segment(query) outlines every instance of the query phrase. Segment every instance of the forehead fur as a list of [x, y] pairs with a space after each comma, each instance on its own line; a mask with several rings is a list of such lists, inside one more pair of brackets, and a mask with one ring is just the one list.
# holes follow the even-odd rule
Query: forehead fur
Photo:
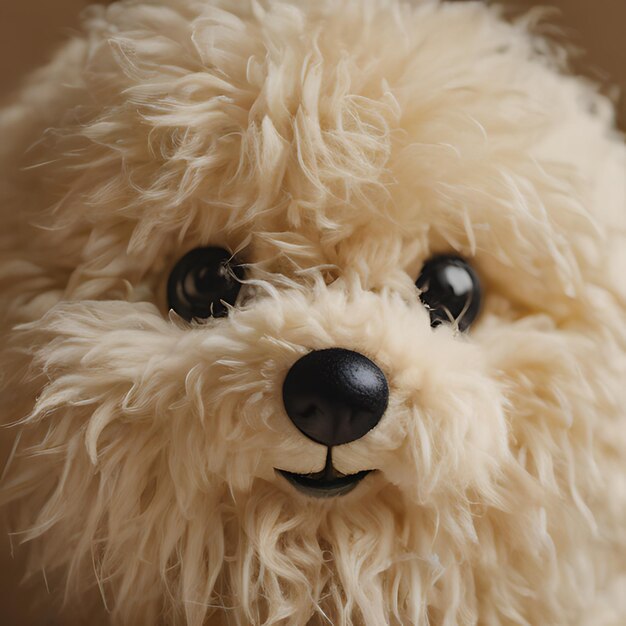
[[[494, 277], [504, 285], [522, 267], [529, 277], [528, 300], [548, 287], [571, 296], [584, 293], [585, 279], [602, 280], [604, 269], [602, 229], [605, 213], [622, 218], [626, 199], [614, 172], [624, 161], [623, 147], [597, 131], [610, 122], [610, 106], [587, 85], [555, 74], [545, 44], [528, 36], [526, 23], [511, 25], [499, 21], [496, 11], [478, 4], [400, 3], [390, 0], [299, 2], [193, 2], [179, 0], [156, 5], [133, 2], [91, 9], [86, 22], [91, 36], [75, 52], [82, 68], [72, 86], [76, 103], [59, 130], [50, 135], [57, 158], [43, 167], [57, 218], [77, 231], [74, 260], [102, 269], [129, 253], [128, 265], [145, 274], [169, 250], [211, 241], [237, 248], [253, 239], [248, 261], [288, 253], [298, 265], [374, 266], [411, 268], [434, 248], [485, 254]], [[611, 185], [607, 183], [606, 161], [612, 164]], [[585, 150], [572, 150], [577, 141]]]

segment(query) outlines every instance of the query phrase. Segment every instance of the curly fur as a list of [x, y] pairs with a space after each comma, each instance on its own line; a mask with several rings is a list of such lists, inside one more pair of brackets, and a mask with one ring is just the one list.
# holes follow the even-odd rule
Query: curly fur
[[[32, 76], [0, 115], [0, 294], [0, 405], [7, 461], [0, 492], [16, 552], [28, 555], [27, 574], [43, 572], [54, 604], [90, 623], [220, 625], [450, 626], [475, 624], [617, 626], [626, 622], [626, 344], [625, 317], [626, 148], [613, 126], [612, 105], [590, 85], [565, 73], [557, 48], [532, 34], [534, 15], [512, 24], [481, 3], [380, 0], [129, 0], [86, 12], [83, 33], [61, 49], [50, 65]], [[326, 449], [300, 435], [284, 413], [280, 388], [290, 366], [308, 350], [338, 346], [361, 351], [383, 368], [391, 388], [390, 405], [381, 423], [361, 439], [333, 450], [340, 472], [379, 469], [347, 496], [319, 502], [295, 492], [273, 468], [302, 473], [322, 470]], [[209, 244], [230, 248], [248, 267], [241, 300], [226, 319], [189, 324], [168, 313], [164, 292], [169, 269], [188, 249]], [[470, 334], [461, 336], [451, 324], [432, 330], [414, 282], [424, 261], [439, 251], [471, 257], [485, 287], [484, 310]], [[50, 600], [33, 581], [34, 615]]]

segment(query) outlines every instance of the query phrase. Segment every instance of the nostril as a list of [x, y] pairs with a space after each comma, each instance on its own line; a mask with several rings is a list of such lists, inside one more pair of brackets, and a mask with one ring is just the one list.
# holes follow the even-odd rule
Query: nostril
[[298, 429], [311, 439], [327, 446], [341, 445], [360, 438], [377, 425], [388, 406], [389, 392], [386, 376], [375, 363], [360, 353], [340, 348], [333, 348], [311, 352], [298, 360], [288, 372], [283, 387], [283, 400], [287, 414]]

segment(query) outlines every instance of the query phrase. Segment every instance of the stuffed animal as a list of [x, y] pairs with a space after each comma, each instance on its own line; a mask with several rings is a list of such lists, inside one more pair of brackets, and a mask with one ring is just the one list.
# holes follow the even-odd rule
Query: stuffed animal
[[430, 0], [127, 0], [87, 11], [83, 30], [28, 80], [0, 115], [1, 418], [5, 463], [0, 500], [6, 517], [3, 624], [81, 624], [223, 626], [463, 626], [467, 625], [622, 626], [626, 623], [626, 147], [613, 125], [613, 105], [590, 83], [567, 74], [559, 48], [534, 34], [532, 18], [508, 22], [491, 6]]

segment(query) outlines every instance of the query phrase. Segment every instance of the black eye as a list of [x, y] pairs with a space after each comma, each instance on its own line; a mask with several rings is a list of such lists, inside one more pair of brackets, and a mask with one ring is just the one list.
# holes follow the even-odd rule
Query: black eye
[[234, 261], [231, 254], [226, 250], [215, 247], [206, 247], [192, 250], [179, 260], [170, 274], [167, 287], [168, 305], [183, 318], [190, 322], [193, 318], [225, 317], [229, 311], [223, 302], [234, 305], [241, 287], [240, 281], [244, 276], [243, 268]]
[[426, 262], [416, 283], [420, 291], [420, 298], [422, 302], [430, 312], [431, 324], [433, 328], [443, 322], [456, 322], [460, 331], [465, 331], [475, 319], [479, 313], [481, 301], [481, 291], [479, 278], [474, 270], [464, 259], [454, 256], [436, 256]]

